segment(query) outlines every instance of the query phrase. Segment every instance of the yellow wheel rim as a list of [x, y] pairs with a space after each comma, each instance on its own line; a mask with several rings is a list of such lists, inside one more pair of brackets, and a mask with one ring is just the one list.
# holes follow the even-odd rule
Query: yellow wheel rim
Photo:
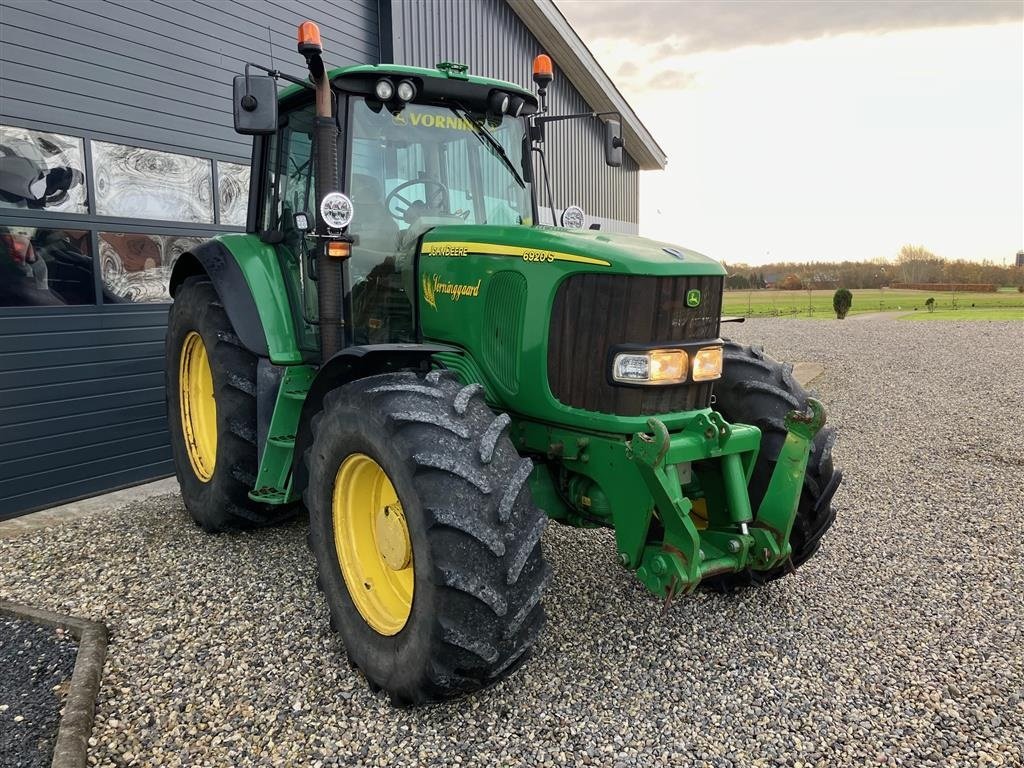
[[184, 340], [179, 365], [179, 399], [183, 433], [189, 460], [195, 474], [203, 482], [208, 482], [213, 475], [216, 461], [217, 437], [217, 419], [212, 374], [206, 349], [200, 334], [191, 330]]
[[414, 569], [412, 548], [404, 511], [394, 487], [383, 468], [366, 454], [352, 454], [343, 461], [336, 474], [332, 502], [332, 513], [335, 545], [339, 564], [352, 600], [364, 620], [379, 634], [389, 636], [397, 634], [405, 625], [410, 617], [414, 587]]

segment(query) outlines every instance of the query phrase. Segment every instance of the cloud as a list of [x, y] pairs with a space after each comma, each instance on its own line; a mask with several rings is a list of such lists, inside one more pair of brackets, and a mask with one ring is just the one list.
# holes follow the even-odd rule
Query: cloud
[[630, 92], [645, 90], [680, 90], [689, 88], [695, 85], [697, 81], [697, 75], [693, 72], [677, 69], [663, 68], [655, 74], [651, 74], [652, 67], [642, 67], [631, 61], [626, 61], [614, 70], [614, 80], [618, 86]]
[[730, 49], [747, 45], [768, 45], [852, 33], [884, 33], [889, 31], [950, 26], [981, 25], [1024, 20], [1024, 4], [1017, 0], [974, 0], [970, 2], [944, 2], [933, 0], [834, 0], [830, 2], [809, 2], [805, 0], [686, 0], [555, 0], [558, 7], [584, 40], [623, 39], [642, 45], [660, 44], [659, 56], [682, 55], [699, 51]]
[[688, 88], [695, 84], [696, 78], [695, 73], [678, 70], [663, 70], [649, 78], [645, 84], [648, 89], [675, 90], [680, 90]]

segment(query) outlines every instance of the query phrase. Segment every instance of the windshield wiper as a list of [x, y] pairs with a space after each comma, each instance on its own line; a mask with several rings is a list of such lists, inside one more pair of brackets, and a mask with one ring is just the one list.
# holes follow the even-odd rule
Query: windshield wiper
[[506, 166], [512, 173], [519, 186], [525, 189], [525, 182], [517, 170], [503, 147], [486, 128], [483, 124], [475, 119], [463, 105], [449, 105], [449, 109], [457, 116], [463, 118], [475, 128], [474, 134], [480, 141], [488, 146], [492, 151]]

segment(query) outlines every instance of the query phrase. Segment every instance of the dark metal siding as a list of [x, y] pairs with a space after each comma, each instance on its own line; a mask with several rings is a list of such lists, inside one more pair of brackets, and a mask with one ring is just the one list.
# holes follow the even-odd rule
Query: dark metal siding
[[[0, 123], [187, 154], [248, 163], [251, 141], [232, 132], [231, 80], [248, 60], [270, 66], [268, 28], [276, 67], [301, 76], [302, 61], [295, 51], [295, 28], [306, 17], [319, 22], [330, 65], [378, 61], [377, 0], [301, 2], [294, 0], [0, 0]], [[0, 518], [172, 474], [163, 390], [163, 350], [167, 305], [0, 308]], [[0, 210], [0, 226], [60, 227], [92, 230], [94, 268], [98, 274], [95, 233], [102, 230], [210, 236], [213, 226], [8, 210]]]
[[291, 74], [304, 77], [303, 63], [295, 48], [296, 25], [308, 18], [319, 22], [329, 65], [377, 62], [378, 52], [377, 0], [336, 0], [332, 2], [294, 2], [290, 0], [1, 0], [0, 13], [0, 122], [78, 135], [85, 131], [116, 142], [248, 162], [251, 142], [232, 131], [231, 82], [248, 60], [270, 66], [271, 39], [275, 66]]
[[[471, 72], [514, 82], [532, 89], [532, 59], [543, 51], [539, 43], [504, 0], [392, 0], [390, 9], [393, 19], [393, 50], [396, 63], [431, 67], [440, 61], [453, 60], [468, 64]], [[580, 204], [588, 214], [635, 224], [638, 220], [638, 166], [625, 152], [622, 168], [611, 168], [604, 163], [603, 130], [598, 120], [579, 120], [547, 125], [546, 151], [556, 206], [561, 208], [572, 203]], [[553, 114], [586, 112], [592, 109], [567, 79], [560, 75], [555, 61], [555, 80], [549, 88], [549, 106]]]
[[163, 346], [167, 309], [165, 305], [141, 305], [129, 308], [89, 307], [6, 309], [0, 321], [0, 519], [23, 510], [45, 506], [173, 473], [164, 413]]

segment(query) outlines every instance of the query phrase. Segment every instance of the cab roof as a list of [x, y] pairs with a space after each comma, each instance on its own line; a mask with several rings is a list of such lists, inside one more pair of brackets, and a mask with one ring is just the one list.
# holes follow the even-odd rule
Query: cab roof
[[[372, 93], [372, 84], [382, 77], [408, 78], [429, 84], [427, 92], [452, 90], [456, 92], [479, 88], [488, 90], [496, 89], [524, 98], [534, 109], [537, 104], [536, 96], [521, 86], [507, 81], [469, 74], [464, 65], [443, 63], [434, 68], [417, 67], [394, 64], [368, 64], [340, 67], [329, 70], [328, 75], [332, 83], [342, 87], [348, 84], [357, 85], [369, 83]], [[279, 93], [279, 101], [287, 100], [304, 88], [293, 83]]]

